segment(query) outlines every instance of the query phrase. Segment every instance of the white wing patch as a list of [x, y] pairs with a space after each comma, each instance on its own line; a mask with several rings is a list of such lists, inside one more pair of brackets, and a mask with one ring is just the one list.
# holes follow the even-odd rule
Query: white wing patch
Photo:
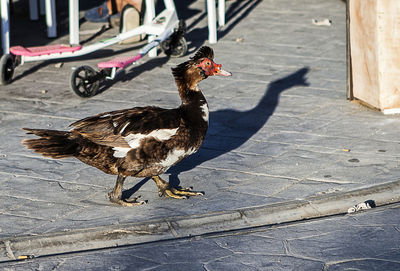
[[204, 120], [207, 122], [209, 121], [209, 109], [207, 103], [205, 103], [199, 107], [201, 108], [203, 113], [202, 115]]
[[126, 123], [122, 129], [120, 130], [120, 134], [124, 133], [123, 132], [130, 123], [128, 123], [130, 122]]
[[161, 161], [160, 164], [162, 166], [166, 168], [168, 168], [170, 167], [183, 158], [183, 157], [188, 156], [192, 154], [197, 151], [195, 148], [192, 148], [187, 151], [186, 151], [183, 149], [175, 149], [169, 152], [166, 159]]
[[[117, 158], [122, 158], [126, 157], [127, 153], [132, 149], [138, 148], [140, 145], [141, 140], [147, 138], [153, 138], [157, 140], [163, 141], [168, 140], [174, 135], [175, 135], [178, 129], [179, 128], [174, 128], [176, 129], [158, 129], [153, 131], [148, 134], [134, 133], [136, 134], [130, 134], [124, 137], [124, 139], [128, 144], [131, 148], [113, 147], [114, 152], [113, 156]], [[125, 125], [121, 131], [122, 133], [124, 129], [125, 129], [127, 125]]]
[[179, 128], [174, 128], [176, 129], [158, 129], [153, 131], [148, 134], [144, 134], [138, 133], [134, 134], [130, 134], [125, 137], [124, 136], [125, 141], [129, 144], [130, 147], [135, 148], [139, 147], [140, 145], [140, 141], [145, 138], [149, 138], [152, 137], [157, 140], [163, 141], [168, 140], [174, 135], [175, 135], [178, 129]]
[[114, 151], [113, 156], [117, 158], [122, 158], [126, 157], [127, 153], [132, 149], [130, 148], [114, 147], [113, 149]]

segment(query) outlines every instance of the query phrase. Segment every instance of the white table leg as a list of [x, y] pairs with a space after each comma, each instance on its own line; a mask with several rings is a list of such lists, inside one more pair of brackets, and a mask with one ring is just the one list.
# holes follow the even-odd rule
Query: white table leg
[[218, 22], [219, 26], [224, 26], [225, 24], [225, 0], [219, 0], [218, 3]]
[[46, 15], [46, 20], [48, 35], [49, 38], [52, 38], [57, 37], [57, 26], [56, 21], [55, 4], [55, 0], [47, 0], [45, 1]]
[[208, 20], [209, 38], [209, 42], [210, 44], [214, 44], [217, 43], [217, 38], [216, 19], [216, 13], [215, 0], [207, 0], [207, 6]]
[[39, 0], [39, 9], [40, 15], [45, 15], [45, 0]]
[[29, 0], [30, 16], [30, 20], [31, 20], [35, 21], [39, 19], [38, 4], [37, 0]]
[[80, 41], [79, 40], [79, 0], [69, 0], [69, 43], [72, 45], [78, 45]]
[[0, 5], [1, 13], [1, 17], [2, 37], [2, 42], [3, 54], [8, 54], [9, 52], [10, 43], [9, 36], [9, 1], [7, 0], [1, 0], [1, 7]]
[[[146, 13], [145, 18], [146, 22], [144, 23], [151, 23], [152, 21], [155, 17], [155, 8], [154, 1], [152, 0], [146, 0], [145, 5], [146, 3]], [[156, 57], [157, 55], [157, 48], [153, 48], [153, 49], [149, 51], [148, 56], [151, 57]], [[154, 40], [155, 37], [151, 35], [149, 35], [148, 40], [149, 43]]]

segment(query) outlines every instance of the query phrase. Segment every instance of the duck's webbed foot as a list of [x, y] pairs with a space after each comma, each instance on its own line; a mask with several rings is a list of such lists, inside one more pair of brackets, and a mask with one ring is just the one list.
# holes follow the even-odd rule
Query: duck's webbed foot
[[122, 199], [122, 190], [125, 177], [119, 175], [116, 182], [115, 186], [112, 192], [108, 193], [109, 198], [110, 202], [121, 205], [122, 206], [131, 206], [142, 205], [147, 203], [147, 201], [139, 200], [140, 196], [128, 199]]
[[178, 199], [186, 199], [191, 196], [192, 196], [205, 195], [203, 194], [205, 193], [201, 192], [192, 191], [191, 188], [187, 188], [183, 189], [171, 187], [168, 182], [167, 182], [163, 180], [158, 176], [153, 176], [152, 178], [155, 182], [158, 188], [159, 192], [159, 196], [165, 196]]
[[137, 200], [141, 197], [140, 196], [128, 199], [121, 199], [117, 197], [114, 197], [114, 196], [111, 191], [109, 194], [108, 192], [108, 194], [110, 202], [121, 205], [122, 206], [133, 206], [146, 204], [148, 202], [141, 200]]

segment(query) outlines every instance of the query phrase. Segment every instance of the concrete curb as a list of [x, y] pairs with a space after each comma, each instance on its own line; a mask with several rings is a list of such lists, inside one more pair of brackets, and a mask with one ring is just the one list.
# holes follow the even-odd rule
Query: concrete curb
[[198, 215], [171, 217], [166, 219], [151, 220], [142, 222], [74, 230], [66, 232], [54, 233], [32, 236], [22, 236], [0, 240], [0, 262], [17, 259], [21, 256], [31, 255], [35, 257], [70, 252], [113, 247], [163, 240], [234, 230], [243, 229], [251, 227], [264, 226], [297, 221], [307, 219], [347, 213], [348, 208], [367, 200], [374, 200], [376, 207], [400, 201], [400, 180], [388, 183], [342, 193], [337, 193], [319, 196], [310, 197], [303, 200], [298, 200], [281, 203], [229, 211], [224, 211]]

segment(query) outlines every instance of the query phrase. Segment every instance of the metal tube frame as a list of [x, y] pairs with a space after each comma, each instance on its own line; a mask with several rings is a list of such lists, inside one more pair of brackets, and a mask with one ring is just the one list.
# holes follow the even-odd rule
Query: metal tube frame
[[[36, 56], [17, 56], [21, 58], [21, 65], [26, 62], [41, 61], [54, 59], [58, 59], [76, 57], [88, 54], [98, 50], [112, 45], [129, 38], [135, 36], [142, 34], [157, 36], [163, 34], [166, 29], [173, 29], [178, 26], [179, 22], [173, 1], [171, 0], [164, 0], [166, 8], [156, 17], [143, 25], [124, 33], [122, 33], [112, 38], [100, 41], [96, 43], [83, 47], [79, 50], [72, 52], [53, 53], [51, 54]], [[148, 2], [154, 0], [146, 0], [146, 4]], [[7, 0], [1, 0], [2, 2]]]

